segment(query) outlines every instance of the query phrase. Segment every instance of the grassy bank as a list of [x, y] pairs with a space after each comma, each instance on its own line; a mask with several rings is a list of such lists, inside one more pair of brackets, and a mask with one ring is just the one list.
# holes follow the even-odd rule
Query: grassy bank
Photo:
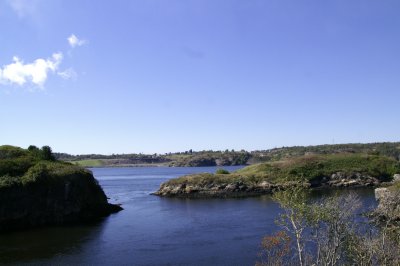
[[106, 165], [102, 160], [89, 159], [87, 160], [83, 160], [70, 162], [77, 165], [78, 165], [82, 167], [100, 167]]

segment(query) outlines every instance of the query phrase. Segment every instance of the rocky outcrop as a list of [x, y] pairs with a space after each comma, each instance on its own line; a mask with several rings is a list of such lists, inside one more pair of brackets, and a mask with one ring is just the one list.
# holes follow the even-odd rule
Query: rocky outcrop
[[376, 186], [380, 184], [381, 180], [377, 178], [367, 175], [356, 172], [348, 174], [341, 172], [337, 172], [328, 176], [324, 176], [320, 177], [310, 180], [311, 187], [353, 187], [357, 186], [359, 187]]
[[377, 188], [374, 190], [375, 198], [377, 201], [381, 203], [384, 202], [385, 198], [387, 198], [390, 193], [389, 189], [386, 187], [380, 187], [382, 188]]
[[374, 215], [379, 218], [379, 220], [387, 221], [392, 224], [396, 224], [400, 225], [400, 189], [380, 188], [375, 190], [375, 194], [379, 203], [378, 206], [374, 212]]
[[[280, 161], [261, 163], [245, 167], [229, 174], [212, 174], [206, 173], [189, 175], [170, 180], [163, 184], [155, 194], [160, 196], [189, 197], [240, 196], [249, 196], [270, 193], [277, 189], [283, 189], [294, 184], [301, 185], [313, 188], [329, 188], [377, 186], [383, 182], [387, 182], [392, 180], [394, 174], [400, 172], [400, 162], [387, 157], [375, 155], [355, 154], [327, 154], [325, 155], [311, 155], [285, 159]], [[399, 178], [396, 174], [394, 178]]]
[[0, 231], [22, 229], [47, 225], [58, 225], [90, 221], [95, 220], [115, 212], [122, 210], [121, 206], [109, 204], [105, 195], [102, 189], [89, 171], [82, 171], [80, 172], [69, 174], [62, 177], [58, 177], [53, 180], [44, 182], [39, 181], [30, 183], [23, 185], [17, 185], [0, 188]]
[[200, 183], [186, 182], [179, 183], [173, 182], [164, 182], [160, 187], [153, 195], [168, 197], [195, 198], [216, 197], [243, 197], [254, 196], [273, 193], [276, 190], [281, 190], [293, 186], [300, 186], [314, 188], [325, 188], [362, 187], [377, 186], [382, 182], [377, 178], [365, 175], [359, 173], [347, 174], [340, 172], [336, 172], [329, 176], [319, 177], [306, 182], [290, 181], [279, 183], [273, 183], [265, 180], [258, 182], [249, 182], [245, 177], [240, 181], [222, 183], [213, 181]]
[[[189, 184], [185, 183], [181, 184], [171, 184], [165, 183], [161, 185], [159, 190], [152, 195], [168, 197], [194, 198], [217, 197], [215, 198], [234, 197], [243, 197], [256, 196], [265, 194], [269, 194], [278, 189], [283, 189], [294, 186], [301, 185], [297, 182], [289, 182], [279, 185], [273, 184], [266, 181], [254, 184], [247, 184], [241, 181], [230, 183], [211, 183], [200, 185]], [[300, 184], [304, 186], [309, 186], [306, 184]]]
[[374, 216], [380, 220], [386, 221], [392, 224], [400, 225], [400, 183], [399, 174], [395, 174], [393, 177], [393, 184], [388, 187], [384, 187], [375, 189], [375, 197], [379, 202], [378, 206], [374, 212]]

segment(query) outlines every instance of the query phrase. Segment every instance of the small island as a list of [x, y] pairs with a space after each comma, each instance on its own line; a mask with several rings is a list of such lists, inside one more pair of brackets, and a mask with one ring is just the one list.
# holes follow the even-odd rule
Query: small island
[[189, 175], [170, 180], [162, 184], [159, 189], [154, 195], [169, 197], [182, 197], [187, 198], [210, 197], [239, 197], [254, 196], [271, 193], [277, 190], [281, 190], [289, 187], [298, 186], [310, 188], [371, 187], [375, 187], [383, 183], [391, 182], [395, 174], [400, 173], [400, 162], [394, 159], [385, 156], [377, 155], [354, 153], [342, 153], [338, 154], [314, 155], [307, 155], [290, 158], [273, 162], [262, 163], [249, 166], [232, 173], [220, 171], [215, 174], [204, 173], [200, 174]]
[[0, 231], [23, 229], [48, 225], [58, 225], [93, 221], [123, 209], [119, 206], [108, 203], [106, 195], [90, 171], [78, 166], [56, 160], [53, 155], [50, 147], [45, 146], [40, 149], [34, 146], [24, 149], [12, 146], [0, 146]]

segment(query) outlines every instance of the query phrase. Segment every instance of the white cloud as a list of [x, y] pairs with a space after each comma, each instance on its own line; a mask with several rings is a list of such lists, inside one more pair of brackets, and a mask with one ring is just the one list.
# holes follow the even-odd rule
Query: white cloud
[[3, 68], [0, 68], [0, 82], [7, 84], [14, 84], [22, 86], [28, 82], [30, 82], [37, 86], [42, 87], [48, 77], [48, 72], [56, 72], [60, 63], [61, 63], [63, 57], [63, 53], [54, 53], [51, 58], [45, 59], [40, 58], [31, 63], [26, 64], [21, 60], [17, 57], [13, 57], [13, 63], [3, 66]]
[[[29, 85], [29, 84], [43, 88], [44, 83], [47, 81], [49, 74], [54, 74], [66, 80], [76, 80], [78, 75], [72, 67], [63, 70], [59, 70], [59, 66], [63, 59], [63, 53], [59, 52], [46, 59], [39, 58], [30, 63], [26, 63], [15, 55], [12, 60], [12, 63], [0, 66], [0, 84], [7, 85], [16, 85], [20, 86]], [[82, 46], [88, 41], [80, 39], [73, 34], [67, 39], [71, 47]], [[9, 3], [27, 3], [25, 0], [9, 0]]]
[[62, 78], [67, 80], [70, 79], [75, 80], [77, 79], [77, 75], [76, 71], [73, 68], [70, 68], [66, 69], [67, 70], [57, 72], [57, 76], [58, 75]]
[[85, 44], [86, 44], [87, 41], [82, 39], [79, 39], [76, 35], [72, 34], [67, 38], [68, 42], [72, 48], [76, 47], [77, 46], [81, 46]]
[[35, 14], [36, 12], [36, 7], [38, 3], [38, 0], [7, 0], [8, 3], [11, 7], [17, 14], [20, 18], [26, 17], [26, 16], [30, 15], [30, 16]]

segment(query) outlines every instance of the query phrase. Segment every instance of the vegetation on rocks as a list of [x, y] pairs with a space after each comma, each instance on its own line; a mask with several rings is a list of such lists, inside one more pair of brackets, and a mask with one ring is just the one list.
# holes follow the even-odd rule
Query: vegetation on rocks
[[223, 169], [218, 169], [216, 172], [216, 174], [229, 174], [231, 173], [227, 170]]
[[268, 179], [270, 181], [280, 182], [285, 181], [305, 181], [309, 182], [323, 177], [327, 177], [339, 172], [346, 176], [352, 175], [358, 173], [367, 176], [377, 177], [381, 180], [389, 179], [400, 170], [400, 163], [393, 159], [383, 156], [346, 153], [344, 154], [316, 155], [307, 155], [270, 163], [264, 163], [250, 166], [237, 171], [236, 173], [247, 176], [254, 176], [258, 178]]
[[273, 162], [263, 163], [249, 166], [235, 172], [228, 174], [223, 174], [219, 173], [213, 174], [199, 174], [189, 175], [170, 180], [161, 185], [160, 190], [155, 194], [165, 196], [197, 196], [200, 194], [206, 196], [227, 196], [237, 194], [246, 195], [269, 193], [277, 189], [293, 186], [318, 187], [325, 186], [329, 187], [354, 186], [372, 186], [386, 181], [390, 181], [394, 174], [400, 172], [400, 163], [394, 159], [384, 156], [360, 154], [347, 153], [343, 154], [317, 155], [309, 155]]
[[119, 206], [109, 204], [103, 191], [90, 171], [69, 163], [58, 161], [54, 158], [50, 147], [45, 146], [40, 149], [34, 146], [24, 149], [11, 146], [0, 146], [0, 230], [25, 228], [50, 224], [60, 224], [95, 219], [120, 210]]

